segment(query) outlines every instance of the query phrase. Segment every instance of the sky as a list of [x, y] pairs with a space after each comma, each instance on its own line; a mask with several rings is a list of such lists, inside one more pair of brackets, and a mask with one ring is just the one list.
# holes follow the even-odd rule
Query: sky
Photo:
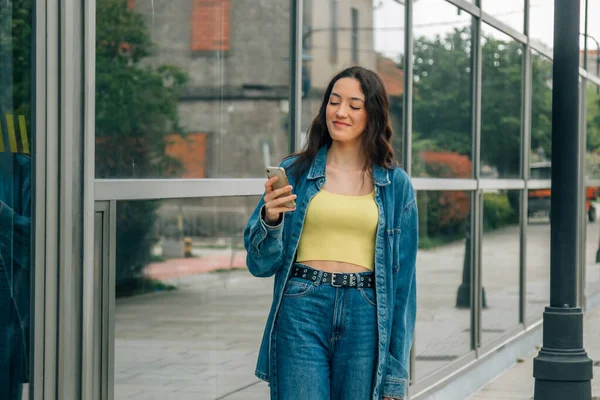
[[[464, 27], [470, 25], [470, 15], [463, 11], [459, 14], [458, 8], [443, 0], [413, 0], [414, 12], [413, 16], [414, 34], [432, 37], [452, 31], [456, 27]], [[403, 53], [403, 33], [401, 29], [395, 30], [388, 28], [399, 28], [404, 26], [404, 7], [393, 0], [372, 0], [376, 7], [374, 13], [374, 24], [376, 28], [375, 39], [375, 46], [378, 51], [394, 58]], [[531, 0], [530, 31], [531, 37], [551, 48], [553, 39], [554, 0]], [[522, 32], [524, 13], [524, 0], [482, 0], [482, 7], [484, 11], [512, 27]], [[600, 43], [600, 0], [589, 0], [588, 11], [588, 34], [595, 37]], [[487, 34], [494, 32], [497, 38], [509, 38], [492, 28], [483, 26]], [[583, 31], [584, 0], [581, 0], [581, 31]], [[596, 49], [596, 44], [588, 39], [588, 49]], [[581, 38], [581, 48], [583, 48], [583, 38]]]

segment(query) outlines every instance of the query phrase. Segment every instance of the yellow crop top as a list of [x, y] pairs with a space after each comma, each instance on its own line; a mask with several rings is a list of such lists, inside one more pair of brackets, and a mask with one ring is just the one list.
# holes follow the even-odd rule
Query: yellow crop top
[[375, 243], [378, 220], [378, 208], [374, 199], [374, 193], [361, 196], [351, 196], [336, 194], [322, 190], [313, 197], [307, 209], [304, 225], [297, 251], [297, 262], [313, 261], [320, 260], [346, 262], [364, 267], [372, 271], [374, 269]]

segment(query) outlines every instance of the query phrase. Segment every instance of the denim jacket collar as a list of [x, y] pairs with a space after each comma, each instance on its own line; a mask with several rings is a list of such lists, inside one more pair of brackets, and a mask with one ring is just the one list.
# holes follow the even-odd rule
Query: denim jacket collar
[[[324, 178], [326, 175], [326, 161], [327, 151], [329, 147], [328, 145], [325, 145], [320, 148], [310, 168], [307, 178], [310, 179]], [[373, 173], [373, 184], [380, 186], [385, 186], [391, 183], [389, 177], [388, 170], [385, 168], [374, 163], [372, 167]]]

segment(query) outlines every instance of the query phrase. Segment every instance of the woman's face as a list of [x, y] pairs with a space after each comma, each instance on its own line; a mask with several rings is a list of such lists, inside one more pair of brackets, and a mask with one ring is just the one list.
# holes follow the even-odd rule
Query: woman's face
[[334, 85], [326, 110], [327, 127], [332, 139], [342, 142], [351, 142], [359, 139], [366, 127], [367, 121], [367, 114], [365, 108], [365, 97], [362, 91], [358, 80], [351, 78], [340, 78]]

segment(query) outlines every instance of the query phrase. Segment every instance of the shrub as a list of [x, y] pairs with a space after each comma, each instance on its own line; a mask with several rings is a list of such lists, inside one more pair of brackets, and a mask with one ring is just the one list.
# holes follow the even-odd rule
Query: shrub
[[509, 196], [505, 193], [484, 193], [484, 206], [483, 217], [484, 231], [490, 231], [507, 225], [514, 224], [519, 222], [519, 214], [512, 208], [509, 200]]

